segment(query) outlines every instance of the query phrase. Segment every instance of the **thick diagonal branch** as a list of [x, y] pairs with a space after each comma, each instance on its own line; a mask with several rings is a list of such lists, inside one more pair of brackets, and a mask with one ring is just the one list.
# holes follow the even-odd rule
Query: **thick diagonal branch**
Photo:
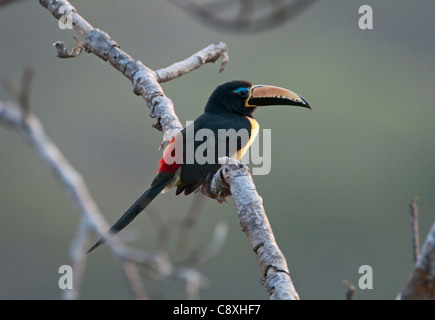
[[405, 300], [435, 300], [435, 222], [431, 228], [423, 245], [420, 256], [415, 264], [411, 275], [405, 287], [399, 295], [398, 299]]
[[265, 212], [261, 198], [257, 192], [249, 171], [248, 167], [233, 159], [227, 158], [221, 158], [222, 167], [213, 177], [208, 188], [203, 188], [202, 191], [206, 194], [213, 197], [224, 197], [231, 194], [235, 200], [242, 229], [246, 234], [253, 249], [257, 256], [257, 260], [262, 274], [262, 282], [265, 288], [269, 293], [271, 299], [282, 300], [298, 300], [299, 298], [291, 280], [286, 260], [279, 248], [276, 242], [270, 225]]

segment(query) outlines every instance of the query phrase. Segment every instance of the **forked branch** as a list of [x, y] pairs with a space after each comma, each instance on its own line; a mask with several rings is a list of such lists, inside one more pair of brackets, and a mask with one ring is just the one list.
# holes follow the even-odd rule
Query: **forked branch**
[[[171, 80], [198, 68], [204, 63], [213, 62], [222, 57], [221, 72], [228, 59], [226, 44], [221, 43], [213, 44], [182, 61], [160, 70], [153, 71], [123, 51], [115, 41], [110, 38], [108, 34], [98, 29], [94, 29], [91, 24], [81, 17], [68, 1], [62, 0], [40, 0], [41, 4], [51, 12], [54, 17], [60, 20], [66, 9], [70, 14], [73, 28], [79, 32], [85, 38], [84, 47], [87, 52], [91, 52], [110, 64], [133, 82], [133, 93], [143, 96], [151, 110], [151, 116], [157, 119], [155, 127], [163, 132], [163, 141], [161, 146], [183, 128], [175, 113], [173, 103], [164, 93], [159, 83]], [[214, 177], [210, 179], [210, 185], [204, 186], [203, 191], [210, 196], [219, 199], [230, 194], [234, 197], [237, 207], [242, 227], [247, 235], [257, 257], [262, 273], [262, 282], [272, 299], [298, 299], [298, 295], [295, 290], [291, 281], [286, 261], [276, 243], [264, 210], [261, 199], [256, 191], [253, 181], [246, 166], [228, 159], [223, 159], [223, 166]], [[127, 254], [132, 260], [132, 252]]]

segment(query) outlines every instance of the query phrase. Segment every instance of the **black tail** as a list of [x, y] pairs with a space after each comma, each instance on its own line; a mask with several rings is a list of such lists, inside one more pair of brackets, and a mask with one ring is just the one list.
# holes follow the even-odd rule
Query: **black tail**
[[[163, 173], [159, 173], [154, 180], [151, 186], [122, 216], [111, 228], [109, 231], [109, 235], [113, 235], [117, 233], [127, 226], [136, 216], [146, 208], [153, 199], [159, 195], [162, 190], [169, 184], [174, 177], [174, 174]], [[101, 245], [105, 243], [105, 239], [101, 239], [93, 245], [86, 253], [89, 253]]]

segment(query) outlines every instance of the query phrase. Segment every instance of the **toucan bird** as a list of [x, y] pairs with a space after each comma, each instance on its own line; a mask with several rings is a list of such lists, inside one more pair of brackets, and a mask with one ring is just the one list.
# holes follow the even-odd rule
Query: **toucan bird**
[[[183, 192], [187, 195], [195, 191], [211, 177], [215, 174], [220, 167], [218, 160], [222, 156], [232, 157], [240, 160], [254, 140], [259, 130], [258, 122], [252, 116], [257, 107], [273, 105], [290, 105], [304, 107], [311, 109], [310, 104], [301, 96], [289, 90], [273, 86], [259, 85], [253, 85], [247, 81], [232, 81], [217, 87], [210, 97], [201, 116], [175, 136], [165, 150], [162, 158], [159, 162], [160, 166], [150, 188], [132, 205], [110, 229], [109, 234], [116, 234], [130, 223], [139, 213], [143, 211], [156, 196], [172, 187], [176, 187], [176, 196]], [[233, 128], [233, 132], [243, 132], [247, 134], [235, 137], [236, 141], [231, 141], [231, 135], [222, 135], [222, 131], [229, 133]], [[100, 239], [94, 246], [89, 249], [88, 253], [104, 243], [104, 239]]]

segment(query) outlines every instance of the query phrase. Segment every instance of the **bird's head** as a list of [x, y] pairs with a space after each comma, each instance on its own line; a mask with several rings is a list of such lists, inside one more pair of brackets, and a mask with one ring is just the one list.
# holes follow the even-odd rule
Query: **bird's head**
[[290, 105], [304, 107], [311, 109], [310, 104], [301, 96], [289, 90], [279, 87], [263, 85], [253, 85], [247, 81], [231, 81], [217, 87], [210, 97], [205, 109], [206, 112], [215, 113], [222, 113], [229, 112], [247, 116], [251, 116], [254, 111], [257, 107], [273, 105]]

